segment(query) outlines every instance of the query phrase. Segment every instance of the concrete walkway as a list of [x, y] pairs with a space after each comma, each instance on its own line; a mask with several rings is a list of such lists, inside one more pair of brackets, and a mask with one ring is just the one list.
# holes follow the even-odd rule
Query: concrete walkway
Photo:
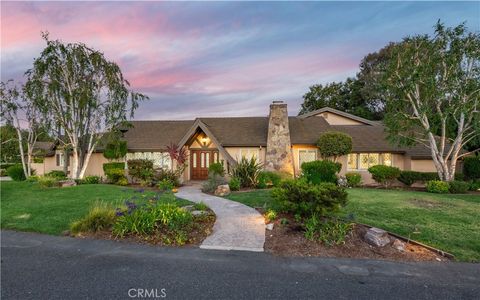
[[201, 188], [199, 184], [182, 186], [176, 196], [196, 203], [203, 202], [216, 213], [216, 221], [213, 228], [213, 233], [205, 239], [200, 248], [206, 249], [229, 250], [238, 250], [264, 252], [265, 232], [265, 225], [263, 216], [254, 209], [245, 205], [219, 197], [208, 195], [201, 192]]

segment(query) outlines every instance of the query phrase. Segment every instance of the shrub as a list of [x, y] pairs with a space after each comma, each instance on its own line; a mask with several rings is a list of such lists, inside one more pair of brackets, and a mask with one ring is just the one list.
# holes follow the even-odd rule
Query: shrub
[[125, 211], [118, 209], [117, 214], [119, 217], [113, 226], [113, 233], [117, 236], [122, 237], [129, 234], [142, 235], [140, 236], [155, 234], [161, 236], [162, 240], [165, 244], [175, 243], [181, 245], [188, 241], [188, 231], [193, 222], [193, 218], [190, 212], [180, 208], [176, 205], [171, 203], [165, 204], [153, 204], [140, 207], [136, 206], [132, 203], [128, 203], [129, 208]]
[[127, 152], [127, 142], [125, 141], [121, 141], [117, 139], [118, 140], [108, 142], [105, 146], [105, 148], [103, 152], [103, 156], [108, 159], [117, 159], [121, 158], [125, 156]]
[[462, 181], [458, 181], [457, 180], [449, 182], [449, 192], [452, 193], [457, 194], [466, 193], [469, 189], [470, 185], [468, 182]]
[[211, 193], [215, 192], [216, 188], [220, 185], [225, 184], [226, 182], [224, 178], [216, 174], [211, 173], [211, 174], [208, 175], [208, 177], [207, 181], [204, 182], [202, 186], [202, 191], [206, 193]]
[[223, 165], [220, 163], [213, 163], [209, 165], [208, 172], [211, 173], [218, 175], [222, 177], [225, 175], [225, 171]]
[[2, 176], [8, 176], [7, 170], [5, 169], [0, 169], [0, 176], [4, 177]]
[[325, 219], [323, 220], [316, 215], [313, 215], [305, 221], [305, 237], [310, 240], [318, 240], [324, 243], [329, 246], [336, 245], [344, 244], [346, 236], [349, 234], [353, 227], [353, 223], [346, 223], [335, 219], [329, 220]]
[[361, 185], [362, 179], [361, 174], [354, 172], [349, 172], [345, 174], [345, 177], [347, 181], [347, 185], [350, 187], [357, 187]]
[[204, 202], [199, 202], [201, 203], [195, 203], [194, 205], [194, 209], [196, 210], [205, 211], [209, 208], [208, 207]]
[[229, 182], [228, 184], [230, 188], [231, 191], [238, 191], [240, 188], [240, 180], [237, 178], [236, 177], [232, 177]]
[[55, 178], [59, 180], [63, 180], [67, 178], [67, 177], [64, 171], [58, 170], [54, 170], [47, 173], [45, 175], [46, 177], [50, 177]]
[[277, 214], [275, 210], [270, 209], [266, 212], [265, 216], [268, 221], [269, 222], [273, 221], [277, 218]]
[[58, 187], [59, 185], [59, 180], [61, 179], [57, 178], [48, 176], [41, 176], [38, 178], [38, 182], [41, 187], [49, 188], [52, 187]]
[[480, 180], [472, 180], [469, 184], [469, 190], [472, 191], [479, 191], [480, 189]]
[[82, 232], [95, 232], [103, 230], [107, 230], [111, 228], [115, 222], [116, 218], [115, 212], [112, 206], [101, 202], [98, 202], [93, 206], [85, 217], [79, 220], [72, 223], [70, 227], [71, 233], [76, 234]]
[[258, 177], [257, 188], [261, 188], [261, 189], [269, 187], [275, 187], [279, 185], [281, 181], [281, 175], [275, 172], [267, 171], [260, 171]]
[[345, 155], [351, 152], [352, 148], [352, 138], [347, 134], [339, 132], [327, 132], [322, 134], [317, 142], [321, 156], [325, 159], [329, 157], [333, 157], [335, 161], [339, 156]]
[[85, 184], [99, 184], [101, 179], [99, 176], [87, 176], [83, 179], [82, 183]]
[[123, 177], [119, 179], [117, 179], [119, 180], [115, 183], [121, 186], [126, 186], [128, 185], [128, 181], [126, 177]]
[[376, 165], [369, 168], [368, 167], [368, 172], [372, 174], [372, 178], [377, 182], [382, 184], [386, 187], [387, 187], [396, 179], [400, 176], [400, 169], [396, 167], [387, 166], [383, 165]]
[[480, 179], [480, 156], [476, 156], [474, 157], [465, 157], [464, 160], [463, 167], [463, 171], [466, 177], [470, 179]]
[[103, 165], [103, 169], [104, 173], [107, 173], [109, 171], [107, 170], [116, 169], [124, 170], [125, 168], [125, 163], [123, 162], [111, 162], [107, 163], [104, 163]]
[[140, 180], [141, 181], [146, 182], [152, 180], [154, 176], [153, 162], [152, 160], [144, 159], [133, 159], [127, 161], [128, 170], [128, 174], [136, 181]]
[[31, 176], [30, 176], [25, 180], [28, 182], [38, 182], [39, 178], [39, 176], [33, 175]]
[[179, 174], [178, 173], [171, 170], [165, 169], [156, 169], [154, 175], [154, 181], [159, 182], [165, 180], [167, 180], [173, 183], [174, 187], [176, 187], [180, 186], [179, 178]]
[[173, 182], [171, 180], [167, 179], [162, 179], [162, 180], [158, 182], [157, 187], [162, 191], [171, 191], [175, 186]]
[[115, 184], [119, 184], [120, 179], [121, 180], [123, 181], [124, 180], [128, 182], [126, 178], [124, 169], [117, 169], [113, 168], [111, 169], [107, 169], [107, 172], [106, 170], [105, 174], [109, 182]]
[[326, 160], [318, 160], [316, 161], [306, 162], [301, 165], [302, 172], [302, 176], [309, 182], [314, 184], [318, 184], [324, 182], [337, 183], [337, 174], [341, 169], [341, 164], [339, 163]]
[[426, 185], [426, 189], [428, 192], [435, 193], [448, 193], [449, 191], [449, 186], [448, 182], [441, 181], [437, 180], [430, 180], [432, 181], [428, 181]]
[[315, 214], [322, 216], [328, 215], [337, 211], [339, 208], [347, 203], [347, 194], [344, 188], [339, 187], [332, 183], [321, 183], [317, 185], [313, 185], [302, 179], [299, 180], [289, 180], [282, 182], [278, 188], [274, 188], [272, 192], [272, 197], [274, 201], [273, 207], [274, 206], [280, 210], [293, 213], [305, 217], [309, 217]]
[[12, 180], [17, 181], [22, 181], [26, 180], [25, 174], [23, 168], [21, 164], [16, 164], [18, 165], [14, 165], [7, 168], [7, 174]]
[[262, 165], [259, 163], [255, 157], [248, 159], [246, 157], [242, 157], [241, 159], [233, 169], [231, 173], [232, 177], [239, 178], [241, 187], [255, 187], [258, 182], [258, 176], [261, 170]]

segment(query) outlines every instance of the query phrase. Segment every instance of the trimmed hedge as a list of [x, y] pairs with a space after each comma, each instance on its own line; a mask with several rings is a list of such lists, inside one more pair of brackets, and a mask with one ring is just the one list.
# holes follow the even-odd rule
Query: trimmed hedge
[[103, 170], [106, 174], [108, 170], [117, 169], [125, 170], [125, 163], [123, 162], [110, 162], [108, 163], [104, 163], [103, 166]]
[[464, 162], [463, 169], [465, 176], [469, 179], [480, 179], [480, 156], [475, 156], [477, 157], [468, 157], [464, 158]]
[[313, 184], [319, 184], [323, 182], [327, 182], [337, 184], [337, 174], [341, 169], [341, 163], [324, 160], [315, 160], [317, 161], [304, 162], [301, 166], [303, 177], [309, 182]]
[[[435, 180], [440, 180], [437, 172], [428, 172], [406, 171], [401, 171], [398, 180], [408, 186], [410, 186], [415, 183], [418, 182], [424, 183], [425, 182]], [[460, 181], [464, 179], [464, 174], [460, 173], [455, 173], [455, 180], [456, 180]]]
[[368, 167], [368, 172], [372, 174], [372, 178], [379, 183], [384, 184], [382, 185], [387, 186], [400, 176], [400, 169], [396, 167], [387, 166], [383, 165], [376, 165], [369, 168]]
[[457, 180], [449, 182], [449, 192], [455, 194], [461, 194], [465, 193], [469, 190], [470, 186], [470, 183], [463, 181], [455, 181]]

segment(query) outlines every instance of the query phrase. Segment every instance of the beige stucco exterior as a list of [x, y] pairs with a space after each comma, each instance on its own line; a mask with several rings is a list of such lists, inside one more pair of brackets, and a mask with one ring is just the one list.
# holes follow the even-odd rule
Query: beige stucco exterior
[[[104, 176], [103, 167], [103, 163], [111, 162], [104, 157], [102, 153], [93, 153], [90, 158], [87, 168], [85, 172], [85, 176], [90, 176], [94, 175], [99, 176]], [[42, 175], [51, 171], [56, 170], [63, 171], [65, 167], [61, 166], [57, 166], [56, 161], [56, 155], [63, 152], [57, 150], [54, 156], [45, 157], [43, 163], [35, 164], [35, 168], [37, 171], [37, 175]], [[72, 169], [73, 160], [70, 156], [68, 170]], [[43, 170], [40, 174], [39, 170]]]
[[330, 125], [364, 125], [364, 124], [358, 121], [345, 117], [339, 115], [334, 113], [328, 112], [324, 112], [317, 115], [315, 116], [319, 117], [323, 117]]

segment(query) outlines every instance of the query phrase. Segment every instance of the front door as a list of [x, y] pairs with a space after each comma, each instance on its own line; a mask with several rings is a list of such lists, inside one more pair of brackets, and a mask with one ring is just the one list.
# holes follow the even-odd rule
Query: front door
[[214, 150], [191, 150], [191, 180], [203, 180], [208, 179], [208, 169], [211, 163], [218, 162], [218, 151]]

